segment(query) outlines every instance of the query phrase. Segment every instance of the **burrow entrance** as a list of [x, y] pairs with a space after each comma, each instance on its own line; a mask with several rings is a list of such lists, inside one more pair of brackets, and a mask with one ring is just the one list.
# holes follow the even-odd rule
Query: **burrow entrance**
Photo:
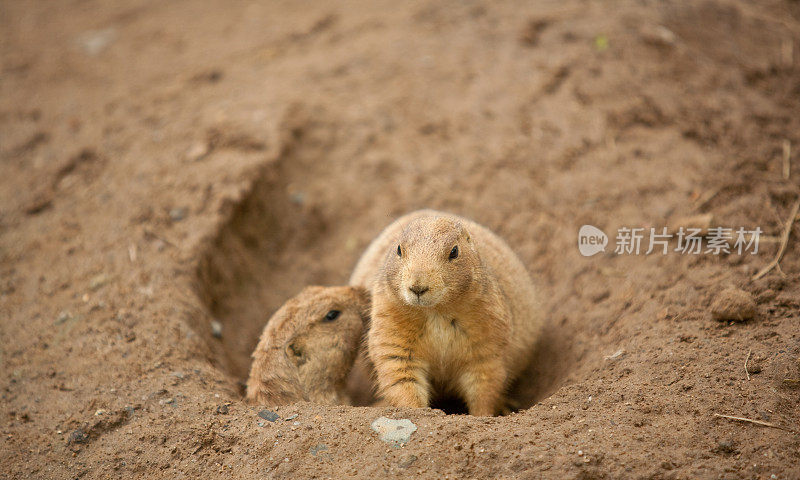
[[[262, 167], [249, 192], [233, 209], [203, 254], [197, 273], [199, 294], [222, 329], [219, 338], [203, 335], [211, 344], [215, 363], [239, 383], [242, 392], [250, 368], [251, 354], [268, 319], [288, 299], [308, 285], [344, 285], [359, 256], [374, 236], [395, 218], [405, 212], [424, 207], [458, 211], [450, 205], [437, 205], [434, 198], [421, 205], [403, 195], [394, 171], [382, 162], [353, 166], [350, 153], [360, 147], [351, 145], [352, 134], [342, 139], [334, 124], [310, 119], [310, 115], [294, 112], [285, 123], [281, 135], [282, 146], [277, 158]], [[526, 373], [513, 387], [512, 397], [521, 408], [527, 408], [554, 391], [566, 375], [570, 357], [566, 336], [551, 328], [542, 339]], [[435, 406], [451, 413], [464, 412], [463, 403], [456, 399], [440, 399]]]

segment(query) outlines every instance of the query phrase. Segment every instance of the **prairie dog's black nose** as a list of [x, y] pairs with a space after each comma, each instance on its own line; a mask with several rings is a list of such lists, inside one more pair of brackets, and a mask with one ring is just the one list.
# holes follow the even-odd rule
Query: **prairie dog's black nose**
[[430, 287], [417, 285], [416, 284], [408, 288], [411, 291], [418, 296], [420, 296], [429, 290], [429, 288]]
[[293, 355], [298, 357], [302, 357], [303, 356], [303, 352], [301, 348], [299, 347], [294, 343], [290, 343], [287, 347], [288, 352], [289, 352]]

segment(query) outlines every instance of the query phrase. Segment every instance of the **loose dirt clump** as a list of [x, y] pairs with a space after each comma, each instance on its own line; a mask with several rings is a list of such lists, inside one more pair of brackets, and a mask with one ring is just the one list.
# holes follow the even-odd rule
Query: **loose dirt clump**
[[721, 321], [733, 321], [740, 322], [752, 319], [756, 314], [756, 302], [750, 293], [737, 288], [727, 288], [716, 295], [711, 306], [711, 311], [714, 319]]

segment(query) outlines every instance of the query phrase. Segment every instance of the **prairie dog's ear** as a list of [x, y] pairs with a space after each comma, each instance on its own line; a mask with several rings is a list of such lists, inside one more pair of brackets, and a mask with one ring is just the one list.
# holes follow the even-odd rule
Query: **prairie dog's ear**
[[354, 293], [360, 303], [367, 303], [371, 302], [371, 294], [369, 290], [365, 287], [361, 286], [352, 286], [351, 289]]
[[460, 236], [464, 238], [468, 243], [472, 242], [470, 233], [464, 224], [460, 222], [457, 222], [454, 224], [455, 230], [460, 232]]
[[284, 348], [285, 355], [288, 360], [298, 367], [306, 362], [306, 358], [303, 346], [303, 342], [299, 339], [293, 336], [287, 343]]
[[370, 291], [366, 288], [362, 286], [352, 286], [351, 289], [357, 301], [361, 311], [361, 315], [365, 322], [365, 324], [368, 319], [371, 308], [371, 295]]

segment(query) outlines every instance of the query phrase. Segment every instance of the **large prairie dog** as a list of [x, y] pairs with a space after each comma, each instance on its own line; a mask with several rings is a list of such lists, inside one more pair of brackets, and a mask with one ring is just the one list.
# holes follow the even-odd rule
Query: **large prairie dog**
[[453, 215], [430, 210], [422, 210], [404, 216], [386, 228], [369, 246], [359, 261], [350, 279], [350, 284], [368, 287], [372, 293], [371, 326], [367, 335], [368, 356], [375, 369], [379, 393], [389, 405], [427, 408], [434, 394], [460, 396], [472, 415], [495, 415], [505, 407], [505, 392], [510, 383], [526, 366], [542, 325], [542, 315], [536, 290], [525, 267], [504, 241], [485, 228], [469, 220]]
[[351, 404], [345, 389], [347, 376], [352, 367], [367, 324], [369, 309], [369, 294], [364, 288], [341, 286], [337, 287], [307, 287], [299, 294], [286, 302], [270, 319], [253, 354], [253, 361], [247, 385], [246, 400], [252, 403], [279, 405], [300, 401], [307, 401], [324, 404]]

